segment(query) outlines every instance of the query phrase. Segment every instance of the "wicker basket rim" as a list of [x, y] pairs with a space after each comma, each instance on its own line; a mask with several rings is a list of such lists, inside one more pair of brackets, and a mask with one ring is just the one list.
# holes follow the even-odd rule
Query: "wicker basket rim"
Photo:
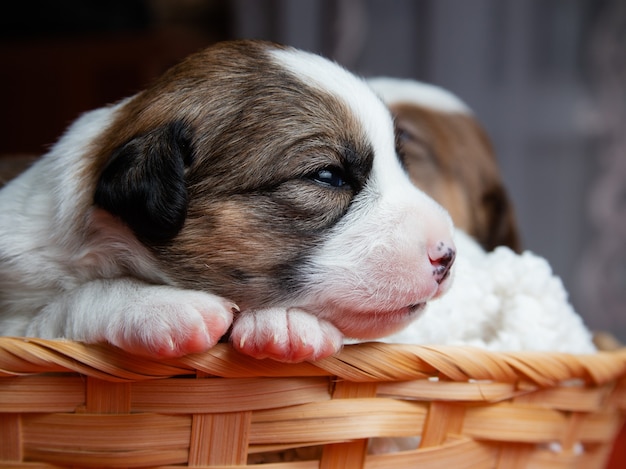
[[544, 387], [551, 387], [570, 380], [581, 380], [590, 385], [600, 385], [626, 377], [626, 348], [613, 351], [582, 355], [550, 352], [494, 352], [466, 346], [418, 345], [389, 344], [373, 342], [346, 346], [336, 355], [316, 361], [293, 364], [280, 363], [269, 359], [259, 360], [238, 353], [228, 344], [219, 344], [207, 352], [174, 359], [160, 360], [135, 356], [108, 345], [88, 345], [73, 341], [24, 338], [0, 337], [0, 377], [6, 377], [45, 373], [77, 373], [110, 381], [138, 381], [202, 373], [215, 377], [234, 378], [328, 376], [355, 382], [402, 381], [433, 378], [461, 382], [472, 380], [511, 383], [523, 382]]

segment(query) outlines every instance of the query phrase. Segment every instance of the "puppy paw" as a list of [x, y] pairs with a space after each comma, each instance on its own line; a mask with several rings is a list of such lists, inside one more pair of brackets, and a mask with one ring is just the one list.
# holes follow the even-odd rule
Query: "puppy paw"
[[270, 358], [283, 362], [298, 362], [319, 359], [333, 354], [341, 349], [343, 336], [339, 330], [331, 324], [297, 308], [271, 308], [267, 309], [241, 313], [234, 322], [231, 337], [234, 347], [241, 352], [256, 358]]
[[127, 305], [118, 321], [112, 321], [106, 334], [108, 341], [129, 352], [140, 355], [163, 358], [181, 356], [191, 353], [203, 352], [214, 346], [226, 332], [232, 323], [233, 315], [238, 309], [234, 303], [220, 297], [202, 292], [187, 290], [180, 290], [168, 287], [147, 287], [137, 297]]

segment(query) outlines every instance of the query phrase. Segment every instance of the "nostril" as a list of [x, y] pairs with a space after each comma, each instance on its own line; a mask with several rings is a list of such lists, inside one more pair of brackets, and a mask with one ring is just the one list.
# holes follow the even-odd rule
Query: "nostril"
[[438, 284], [443, 282], [448, 276], [455, 259], [456, 251], [452, 248], [447, 246], [443, 243], [439, 243], [436, 250], [436, 255], [430, 256], [429, 254], [429, 259], [433, 268], [433, 275]]

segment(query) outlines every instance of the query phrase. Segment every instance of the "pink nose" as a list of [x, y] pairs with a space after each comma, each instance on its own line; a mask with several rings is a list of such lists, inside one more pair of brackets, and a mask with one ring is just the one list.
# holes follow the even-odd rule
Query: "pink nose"
[[449, 245], [443, 242], [438, 242], [429, 252], [429, 259], [433, 268], [433, 275], [437, 283], [440, 284], [449, 276], [452, 266], [454, 262], [456, 253], [454, 245]]

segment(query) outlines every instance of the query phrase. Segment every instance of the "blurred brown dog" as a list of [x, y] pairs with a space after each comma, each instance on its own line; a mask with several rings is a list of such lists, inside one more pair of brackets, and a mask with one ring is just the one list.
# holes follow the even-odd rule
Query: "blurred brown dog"
[[370, 85], [388, 106], [395, 117], [399, 142], [407, 169], [413, 182], [448, 210], [456, 226], [471, 235], [488, 251], [503, 244], [519, 252], [520, 239], [512, 203], [504, 186], [497, 162], [488, 136], [469, 108], [453, 94], [438, 87], [406, 79], [374, 78], [369, 80]]

